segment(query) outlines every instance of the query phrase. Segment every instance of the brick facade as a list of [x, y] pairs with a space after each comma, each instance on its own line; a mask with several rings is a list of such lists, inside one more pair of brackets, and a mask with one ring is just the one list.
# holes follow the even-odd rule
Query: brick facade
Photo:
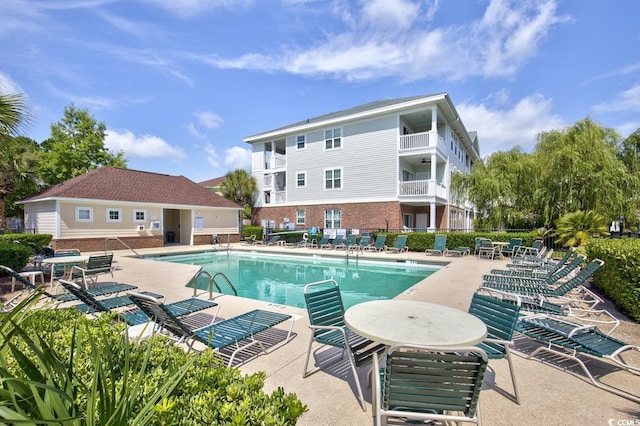
[[[120, 241], [111, 239], [107, 240], [105, 249], [105, 238], [79, 238], [75, 239], [55, 239], [50, 242], [54, 250], [65, 249], [77, 249], [83, 252], [110, 251], [128, 249]], [[120, 240], [133, 249], [161, 247], [165, 247], [164, 238], [161, 236], [145, 236], [141, 237], [121, 237]], [[212, 234], [207, 235], [194, 235], [194, 245], [212, 245]], [[239, 242], [240, 238], [239, 234], [230, 234], [230, 243]], [[220, 242], [226, 244], [227, 238], [226, 234], [220, 237]]]

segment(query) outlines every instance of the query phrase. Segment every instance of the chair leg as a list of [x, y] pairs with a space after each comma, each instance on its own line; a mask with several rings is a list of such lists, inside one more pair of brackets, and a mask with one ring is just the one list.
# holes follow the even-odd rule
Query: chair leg
[[355, 360], [353, 355], [350, 351], [348, 354], [352, 372], [358, 393], [359, 401], [363, 410], [363, 411], [367, 412], [366, 407], [359, 378], [358, 375], [357, 368], [355, 364]]
[[305, 378], [313, 372], [308, 372], [308, 366], [309, 360], [311, 353], [312, 346], [314, 339], [313, 332], [311, 332], [310, 338], [307, 351], [306, 357], [303, 374], [303, 378]]
[[515, 375], [515, 371], [512, 360], [511, 352], [508, 346], [506, 348], [506, 356], [509, 366], [512, 381], [514, 392], [515, 401], [518, 405], [520, 404], [519, 400], [519, 396]]

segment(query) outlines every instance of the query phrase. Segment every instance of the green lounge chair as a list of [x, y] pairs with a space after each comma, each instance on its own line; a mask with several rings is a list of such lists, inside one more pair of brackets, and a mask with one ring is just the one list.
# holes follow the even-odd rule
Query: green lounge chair
[[470, 247], [462, 246], [458, 247], [457, 247], [450, 249], [445, 249], [444, 254], [446, 256], [453, 256], [453, 255], [462, 257], [466, 256], [470, 254]]
[[640, 350], [639, 346], [631, 345], [607, 335], [599, 330], [596, 326], [579, 324], [546, 315], [524, 317], [517, 323], [517, 331], [532, 339], [544, 344], [533, 351], [527, 358], [535, 357], [539, 352], [548, 352], [553, 355], [566, 358], [575, 362], [579, 365], [588, 378], [595, 386], [640, 404], [640, 396], [633, 394], [603, 383], [596, 379], [579, 356], [583, 355], [597, 359], [610, 361], [619, 367], [635, 374], [640, 374], [640, 366], [634, 366], [629, 364], [622, 358], [622, 354], [629, 351]]
[[367, 250], [376, 251], [376, 252], [380, 251], [384, 251], [386, 246], [385, 247], [386, 239], [386, 234], [379, 234], [381, 235], [377, 235], [374, 244], [367, 247]]
[[[174, 314], [168, 306], [151, 297], [137, 293], [129, 295], [136, 305], [161, 328], [167, 331], [176, 337], [179, 343], [185, 342], [191, 351], [195, 342], [199, 342], [215, 350], [220, 350], [235, 344], [236, 348], [232, 353], [228, 362], [228, 366], [232, 365], [236, 355], [240, 352], [256, 345], [260, 346], [262, 352], [267, 353], [263, 343], [255, 338], [256, 334], [269, 329], [287, 320], [291, 321], [291, 325], [284, 343], [288, 342], [292, 338], [291, 334], [295, 319], [292, 315], [258, 309], [196, 329], [191, 329]], [[247, 343], [242, 343], [247, 339], [251, 340]]]
[[543, 240], [535, 240], [531, 246], [520, 246], [513, 255], [512, 257], [517, 258], [523, 259], [527, 257], [534, 258], [532, 257], [540, 258], [546, 250]]
[[358, 251], [364, 251], [368, 249], [368, 248], [371, 244], [371, 236], [369, 235], [365, 235], [360, 238], [358, 244], [352, 246], [351, 248]]
[[509, 283], [525, 285], [553, 285], [570, 274], [580, 269], [580, 266], [585, 262], [586, 256], [579, 255], [574, 257], [571, 261], [562, 268], [550, 274], [540, 274], [534, 273], [531, 275], [525, 272], [518, 271], [498, 272], [499, 270], [490, 271], [491, 273], [483, 276], [483, 282], [490, 283]]
[[522, 244], [522, 238], [511, 238], [508, 245], [502, 247], [501, 252], [502, 256], [513, 257], [517, 251], [518, 251]]
[[335, 280], [326, 280], [307, 284], [304, 288], [304, 294], [310, 325], [311, 332], [305, 361], [303, 379], [320, 370], [320, 366], [309, 371], [308, 366], [312, 351], [313, 342], [334, 347], [341, 349], [341, 356], [333, 361], [338, 361], [344, 358], [345, 352], [348, 357], [362, 409], [366, 411], [363, 395], [357, 372], [357, 367], [369, 362], [376, 352], [384, 349], [384, 345], [376, 343], [354, 333], [345, 326], [344, 319], [344, 307], [339, 287]]
[[374, 411], [375, 425], [386, 424], [388, 419], [393, 419], [393, 424], [424, 424], [428, 421], [434, 420], [444, 424], [470, 422], [481, 425], [478, 407], [480, 393], [488, 362], [487, 354], [479, 347], [434, 347], [404, 344], [397, 344], [390, 347], [386, 355], [386, 366], [379, 370], [378, 357], [373, 357], [374, 382], [372, 388], [372, 406]]
[[276, 245], [279, 241], [280, 240], [280, 236], [276, 235], [272, 235], [265, 243], [266, 246]]
[[[74, 305], [75, 308], [85, 313], [94, 315], [98, 313], [109, 312], [118, 308], [134, 305], [133, 301], [129, 295], [119, 296], [103, 299], [97, 299], [77, 284], [69, 281], [61, 280], [60, 282], [66, 290], [73, 294], [84, 303], [78, 305]], [[177, 317], [188, 315], [202, 310], [218, 306], [216, 302], [196, 298], [195, 297], [171, 303], [166, 305], [169, 310]], [[126, 311], [119, 312], [118, 317], [130, 326], [144, 324], [150, 321], [149, 317], [139, 309], [135, 309]], [[138, 293], [160, 300], [165, 296], [146, 291]], [[214, 316], [214, 321], [217, 314], [217, 310]]]
[[388, 254], [390, 252], [397, 253], [401, 253], [405, 251], [408, 251], [408, 248], [406, 244], [408, 236], [406, 235], [398, 235], [396, 239], [395, 245], [392, 247], [386, 247], [385, 250]]
[[350, 234], [350, 235], [345, 238], [347, 239], [343, 239], [341, 243], [338, 244], [333, 247], [335, 249], [348, 249], [352, 246], [356, 244], [357, 239], [357, 235], [355, 234]]
[[435, 236], [434, 241], [434, 245], [432, 249], [427, 249], [424, 251], [428, 254], [438, 255], [442, 255], [445, 253], [446, 249], [447, 235], [445, 234], [439, 234]]
[[320, 248], [334, 249], [338, 247], [344, 243], [345, 238], [344, 238], [340, 236], [337, 236], [330, 242], [320, 246]]
[[309, 244], [309, 248], [320, 248], [325, 245], [329, 243], [329, 236], [327, 235], [323, 235], [319, 241], [315, 242], [314, 242], [313, 238], [312, 240]]
[[499, 247], [493, 244], [492, 240], [484, 238], [479, 240], [479, 246], [477, 250], [477, 254], [478, 258], [482, 257], [486, 257], [494, 260], [496, 256], [500, 256], [500, 252]]
[[[507, 359], [511, 376], [513, 391], [512, 397], [519, 405], [519, 398], [514, 369], [510, 349], [513, 344], [512, 337], [519, 317], [521, 304], [520, 298], [516, 296], [513, 301], [507, 301], [484, 294], [476, 292], [473, 296], [468, 312], [483, 321], [487, 328], [487, 338], [478, 346], [487, 353], [488, 359]], [[507, 393], [502, 390], [495, 387], [502, 393]]]

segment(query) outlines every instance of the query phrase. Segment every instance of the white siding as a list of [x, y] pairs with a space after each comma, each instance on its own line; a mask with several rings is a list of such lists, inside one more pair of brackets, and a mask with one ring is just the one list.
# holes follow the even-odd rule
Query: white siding
[[35, 233], [46, 234], [52, 234], [55, 239], [57, 236], [57, 226], [56, 201], [42, 201], [44, 202], [32, 203], [27, 203], [24, 205], [25, 223], [25, 229], [34, 229]]

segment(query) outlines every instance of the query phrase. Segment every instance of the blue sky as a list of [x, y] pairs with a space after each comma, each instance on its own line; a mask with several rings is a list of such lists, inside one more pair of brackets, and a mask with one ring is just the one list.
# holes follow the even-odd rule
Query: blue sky
[[482, 156], [519, 145], [533, 151], [536, 135], [544, 130], [560, 129], [586, 117], [617, 130], [624, 138], [640, 127], [640, 1], [562, 0], [157, 0], [1, 0], [0, 5], [0, 92], [25, 94], [34, 121], [22, 133], [40, 142], [50, 135], [50, 125], [62, 119], [64, 107], [72, 103], [108, 126], [107, 147], [124, 151], [130, 168], [184, 176], [199, 182], [241, 167], [250, 169], [249, 147], [242, 138], [313, 117], [381, 99], [448, 92], [468, 130], [477, 130]]

